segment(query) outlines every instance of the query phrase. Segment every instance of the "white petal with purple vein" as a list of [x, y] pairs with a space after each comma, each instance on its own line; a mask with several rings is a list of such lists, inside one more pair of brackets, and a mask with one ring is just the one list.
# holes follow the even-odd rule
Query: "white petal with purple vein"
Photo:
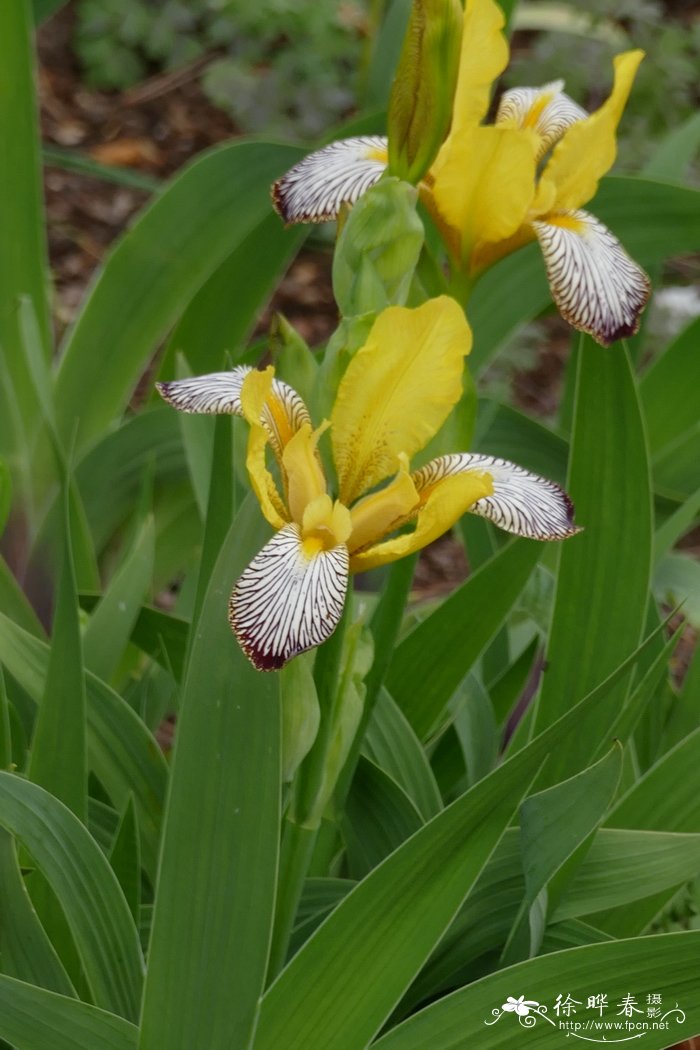
[[590, 334], [602, 345], [606, 346], [637, 331], [641, 312], [649, 298], [651, 287], [647, 275], [630, 257], [608, 228], [596, 218], [583, 210], [575, 210], [532, 222], [532, 226], [539, 240], [553, 297], [562, 316], [576, 328]]
[[156, 387], [163, 398], [176, 409], [189, 413], [199, 413], [242, 414], [240, 396], [243, 380], [252, 369], [248, 366], [237, 366], [232, 370], [191, 377], [185, 379], [156, 383]]
[[574, 507], [567, 493], [557, 484], [504, 459], [478, 454], [453, 454], [437, 458], [411, 475], [419, 492], [438, 483], [447, 476], [471, 471], [488, 473], [493, 479], [493, 494], [480, 499], [469, 508], [469, 512], [485, 517], [504, 530], [517, 535], [542, 540], [562, 539], [581, 531], [573, 523]]
[[293, 523], [278, 531], [247, 567], [236, 584], [229, 603], [229, 617], [231, 625], [246, 655], [259, 670], [273, 670], [279, 668], [291, 658], [324, 642], [334, 632], [342, 613], [348, 584], [349, 558], [347, 548], [343, 545], [308, 556], [304, 550], [299, 526]]
[[532, 127], [540, 137], [541, 142], [538, 154], [538, 161], [562, 137], [567, 128], [588, 116], [587, 112], [562, 91], [564, 83], [561, 79], [538, 88], [525, 87], [512, 89], [504, 93], [500, 101], [496, 118], [497, 125], [507, 123], [519, 128]]
[[273, 184], [272, 193], [275, 208], [287, 224], [310, 222], [317, 223], [335, 219], [343, 204], [352, 204], [381, 177], [386, 168], [387, 138], [379, 136], [366, 136], [337, 141], [308, 155]]

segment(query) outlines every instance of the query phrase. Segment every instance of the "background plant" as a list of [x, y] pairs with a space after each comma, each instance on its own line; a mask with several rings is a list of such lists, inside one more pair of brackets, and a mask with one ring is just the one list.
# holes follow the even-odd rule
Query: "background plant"
[[[159, 377], [258, 360], [261, 348], [248, 342], [258, 312], [304, 237], [271, 216], [267, 186], [302, 154], [293, 147], [239, 141], [210, 151], [165, 185], [111, 252], [53, 364], [28, 11], [17, 3], [0, 8], [2, 168], [0, 269], [3, 414], [0, 427], [3, 559], [0, 563], [0, 825], [0, 1036], [18, 1050], [189, 1047], [387, 1048], [512, 1045], [507, 1018], [487, 1029], [482, 1022], [511, 994], [551, 1001], [558, 992], [602, 985], [612, 1001], [634, 989], [657, 992], [687, 1011], [687, 1024], [645, 1038], [658, 1049], [698, 1029], [697, 934], [684, 908], [679, 933], [644, 936], [671, 899], [700, 872], [698, 657], [681, 680], [649, 575], [688, 557], [672, 549], [698, 523], [698, 320], [657, 350], [650, 367], [576, 341], [559, 416], [550, 427], [493, 398], [466, 397], [459, 420], [475, 446], [567, 482], [587, 532], [559, 553], [525, 542], [506, 543], [473, 518], [459, 528], [473, 572], [447, 599], [404, 611], [413, 565], [403, 561], [356, 601], [354, 612], [381, 657], [364, 677], [365, 703], [374, 698], [353, 777], [347, 774], [326, 811], [278, 980], [268, 971], [282, 811], [280, 705], [289, 713], [315, 694], [325, 702], [331, 656], [358, 690], [366, 667], [328, 649], [312, 671], [306, 658], [281, 676], [255, 674], [231, 638], [225, 615], [230, 584], [260, 545], [262, 525], [242, 483], [243, 442], [235, 421], [179, 417], [153, 399], [132, 414], [129, 397], [159, 349]], [[655, 178], [609, 177], [596, 198], [596, 211], [659, 282], [665, 261], [700, 244], [697, 190], [682, 184], [692, 131], [658, 146]], [[499, 263], [477, 286], [470, 307], [473, 373], [481, 375], [512, 335], [549, 308], [549, 293], [538, 254], [528, 249]], [[291, 333], [274, 343], [279, 371], [302, 386], [318, 363]], [[512, 711], [534, 682], [545, 651], [549, 665], [538, 699], [515, 731]], [[153, 735], [171, 713], [178, 717], [175, 762], [164, 756]], [[423, 254], [413, 294], [440, 290], [440, 270]], [[387, 62], [381, 34], [368, 81], [378, 85]], [[684, 571], [672, 594], [685, 598], [693, 579]], [[539, 1027], [532, 1045], [558, 1045]]]

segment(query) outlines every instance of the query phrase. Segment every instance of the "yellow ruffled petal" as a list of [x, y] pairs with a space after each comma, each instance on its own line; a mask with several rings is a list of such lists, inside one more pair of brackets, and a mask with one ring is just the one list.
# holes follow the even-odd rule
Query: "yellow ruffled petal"
[[264, 407], [271, 393], [274, 374], [274, 370], [270, 367], [264, 371], [253, 370], [246, 376], [241, 389], [241, 402], [243, 415], [250, 426], [246, 463], [252, 487], [260, 504], [264, 516], [274, 528], [281, 529], [289, 520], [286, 509], [272, 477], [265, 463], [265, 452], [270, 436], [268, 429], [262, 422]]
[[341, 500], [346, 506], [398, 470], [400, 452], [410, 457], [422, 448], [438, 430], [461, 395], [463, 358], [471, 349], [471, 331], [461, 308], [448, 296], [440, 296], [414, 309], [396, 306], [385, 309], [374, 322], [365, 344], [353, 357], [340, 384], [331, 417], [331, 434]]
[[614, 63], [614, 85], [610, 96], [595, 113], [571, 126], [555, 148], [542, 176], [556, 185], [556, 199], [548, 205], [559, 210], [577, 209], [591, 199], [596, 192], [599, 180], [611, 168], [616, 156], [616, 130], [628, 98], [637, 69], [644, 55], [642, 50], [634, 50], [616, 56]]
[[503, 12], [493, 0], [467, 0], [464, 11], [459, 71], [454, 99], [450, 136], [459, 136], [462, 132], [478, 125], [488, 111], [492, 84], [508, 65], [508, 45], [502, 31], [505, 23]]
[[307, 506], [326, 492], [326, 482], [317, 453], [317, 445], [319, 438], [328, 426], [328, 422], [313, 432], [309, 423], [305, 423], [288, 442], [283, 451], [282, 460], [286, 477], [288, 506], [292, 520], [300, 524]]
[[459, 233], [461, 265], [468, 270], [473, 247], [478, 243], [502, 241], [512, 236], [524, 223], [535, 194], [536, 157], [538, 137], [533, 131], [500, 126], [477, 127], [453, 139], [442, 151], [433, 169], [432, 199], [439, 216], [446, 225]]
[[408, 471], [408, 460], [402, 455], [401, 460], [401, 468], [394, 479], [384, 488], [365, 497], [356, 504], [351, 510], [352, 531], [347, 542], [348, 549], [352, 552], [376, 542], [408, 520], [419, 503], [419, 495], [415, 485]]
[[441, 536], [478, 500], [493, 493], [492, 476], [482, 471], [460, 473], [446, 477], [426, 491], [426, 501], [418, 513], [415, 530], [411, 533], [402, 535], [370, 547], [364, 551], [351, 555], [350, 568], [352, 572], [365, 571], [406, 556], [420, 549]]

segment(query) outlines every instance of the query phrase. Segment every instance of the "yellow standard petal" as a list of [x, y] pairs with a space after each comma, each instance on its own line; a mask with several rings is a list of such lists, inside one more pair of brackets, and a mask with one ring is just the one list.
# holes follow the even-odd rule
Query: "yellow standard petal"
[[265, 517], [274, 528], [279, 529], [285, 525], [289, 518], [272, 476], [267, 468], [265, 460], [265, 451], [270, 438], [269, 430], [262, 421], [267, 400], [272, 390], [274, 370], [270, 367], [264, 371], [253, 370], [246, 376], [241, 389], [241, 402], [243, 415], [250, 427], [246, 464], [252, 486]]
[[614, 63], [614, 85], [610, 96], [595, 113], [571, 126], [555, 148], [542, 176], [556, 186], [556, 200], [549, 206], [560, 210], [575, 209], [583, 205], [595, 195], [600, 178], [610, 169], [616, 158], [616, 130], [628, 98], [637, 69], [644, 55], [642, 50], [634, 50], [616, 56]]
[[483, 471], [477, 470], [472, 472], [464, 472], [447, 477], [425, 490], [425, 501], [418, 512], [415, 530], [372, 546], [351, 556], [350, 566], [351, 572], [361, 572], [404, 557], [422, 548], [447, 532], [462, 515], [477, 501], [492, 494], [493, 486], [491, 475]]
[[398, 470], [400, 453], [411, 456], [425, 446], [444, 422], [461, 394], [463, 358], [471, 349], [472, 335], [463, 312], [456, 302], [447, 296], [440, 296], [414, 309], [396, 306], [385, 309], [374, 322], [364, 346], [354, 355], [341, 381], [331, 417], [331, 434], [341, 500], [346, 506]]
[[493, 0], [467, 0], [464, 13], [459, 69], [453, 107], [452, 125], [450, 135], [459, 135], [463, 130], [472, 128], [479, 124], [488, 111], [492, 85], [508, 64], [508, 46], [502, 31], [505, 23], [503, 12]]
[[524, 222], [534, 197], [538, 136], [533, 130], [500, 126], [486, 126], [476, 128], [450, 140], [448, 146], [444, 147], [433, 169], [432, 200], [440, 221], [456, 231], [459, 238], [461, 262], [464, 269], [468, 271], [473, 248], [478, 243], [502, 241], [512, 236]]

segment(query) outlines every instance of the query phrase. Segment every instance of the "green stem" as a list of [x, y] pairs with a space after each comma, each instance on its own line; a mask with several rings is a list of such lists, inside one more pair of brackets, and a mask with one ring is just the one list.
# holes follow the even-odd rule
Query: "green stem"
[[323, 782], [339, 687], [343, 642], [352, 596], [349, 591], [341, 619], [333, 635], [317, 650], [314, 671], [314, 675], [320, 708], [320, 721], [319, 732], [311, 750], [302, 763], [296, 775], [289, 813], [283, 828], [280, 857], [277, 902], [268, 971], [268, 980], [272, 981], [285, 964], [292, 930], [304, 882], [307, 876], [320, 824], [320, 815], [314, 812], [320, 787]]
[[342, 813], [355, 771], [368, 724], [390, 665], [412, 583], [418, 555], [414, 554], [393, 564], [390, 570], [387, 583], [373, 616], [370, 625], [374, 641], [374, 660], [365, 682], [366, 690], [362, 717], [346, 761], [339, 777], [335, 793], [336, 812]]
[[318, 832], [317, 828], [306, 827], [286, 818], [283, 828], [280, 856], [277, 902], [268, 969], [268, 983], [271, 983], [285, 965], [291, 935], [305, 879], [307, 874]]

